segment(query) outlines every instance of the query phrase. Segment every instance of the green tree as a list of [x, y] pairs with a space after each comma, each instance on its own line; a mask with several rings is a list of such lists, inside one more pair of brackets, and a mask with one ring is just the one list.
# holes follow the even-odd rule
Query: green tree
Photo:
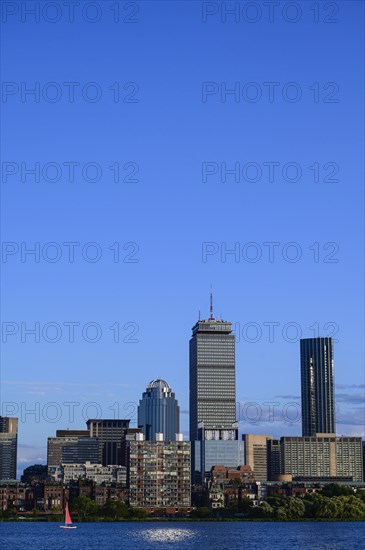
[[253, 506], [253, 504], [252, 499], [251, 499], [247, 497], [238, 502], [237, 507], [238, 511], [246, 514], [250, 512]]
[[274, 509], [274, 517], [279, 521], [286, 521], [288, 518], [286, 509], [282, 506], [279, 506]]
[[4, 510], [0, 510], [0, 518], [3, 519], [8, 519], [15, 518], [16, 515], [13, 509], [7, 508], [9, 509]]
[[358, 520], [365, 520], [365, 503], [360, 499], [352, 495], [347, 497], [345, 496], [339, 497], [335, 500], [341, 500], [341, 519]]
[[199, 519], [203, 519], [207, 518], [211, 516], [211, 510], [207, 507], [198, 507], [191, 513], [191, 517], [193, 517]]
[[147, 512], [143, 509], [133, 508], [129, 510], [129, 513], [130, 517], [137, 519], [145, 519], [147, 516]]
[[316, 517], [321, 518], [336, 519], [341, 517], [342, 512], [343, 504], [341, 497], [323, 497], [317, 505], [316, 512]]
[[354, 495], [354, 491], [349, 487], [335, 483], [331, 483], [326, 485], [325, 485], [321, 491], [322, 496], [329, 497], [343, 496], [347, 496]]
[[85, 496], [79, 496], [74, 499], [71, 505], [71, 511], [76, 512], [79, 519], [84, 520], [88, 517], [94, 515], [98, 512], [100, 508], [94, 501], [89, 498]]
[[365, 503], [365, 489], [358, 489], [356, 492], [355, 496], [360, 499]]
[[298, 519], [304, 517], [305, 511], [305, 506], [301, 498], [287, 497], [284, 501], [284, 507], [288, 519]]
[[101, 509], [101, 513], [107, 517], [115, 519], [127, 518], [129, 514], [129, 510], [126, 504], [119, 500], [108, 500]]
[[253, 508], [252, 509], [251, 514], [253, 517], [264, 518], [268, 518], [273, 516], [273, 512], [274, 512], [273, 508], [265, 501], [258, 506]]
[[305, 508], [305, 512], [304, 514], [306, 518], [312, 518], [316, 517], [316, 506], [315, 502], [312, 499], [306, 498], [302, 500]]
[[268, 497], [267, 497], [266, 501], [274, 508], [281, 506], [283, 506], [285, 499], [286, 498], [278, 495], [272, 495]]

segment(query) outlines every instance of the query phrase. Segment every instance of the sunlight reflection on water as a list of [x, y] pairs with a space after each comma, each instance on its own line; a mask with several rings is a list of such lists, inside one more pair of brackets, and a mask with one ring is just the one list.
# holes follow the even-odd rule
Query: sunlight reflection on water
[[171, 528], [157, 528], [155, 529], [147, 529], [137, 534], [146, 541], [151, 542], [180, 542], [184, 540], [193, 539], [196, 535], [193, 529]]

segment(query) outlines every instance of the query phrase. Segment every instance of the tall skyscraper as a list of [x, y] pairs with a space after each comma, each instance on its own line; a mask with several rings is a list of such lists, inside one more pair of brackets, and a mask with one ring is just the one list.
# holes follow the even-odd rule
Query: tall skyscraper
[[0, 417], [0, 480], [16, 479], [17, 455], [17, 444], [18, 422], [18, 418], [4, 417]]
[[138, 425], [147, 441], [156, 439], [156, 433], [162, 433], [164, 441], [174, 441], [177, 433], [180, 432], [179, 406], [174, 394], [167, 382], [161, 379], [155, 379], [149, 383], [146, 390], [143, 394], [138, 407]]
[[303, 436], [315, 436], [316, 433], [335, 433], [335, 425], [334, 380], [334, 372], [333, 347], [332, 338], [324, 337], [304, 339], [300, 340], [301, 369], [301, 388], [302, 410], [302, 432]]
[[[210, 303], [210, 316], [208, 320], [199, 320], [192, 329], [192, 336], [190, 343], [190, 440], [207, 439], [238, 439], [237, 430], [233, 426], [236, 421], [236, 387], [235, 364], [235, 336], [232, 332], [232, 323], [221, 320], [216, 320], [213, 315], [213, 305], [211, 292]], [[205, 434], [204, 438], [199, 435], [199, 423], [203, 423]]]
[[97, 437], [99, 441], [99, 463], [104, 466], [113, 465], [124, 465], [123, 463], [122, 442], [129, 427], [130, 419], [88, 419], [87, 424], [90, 437]]
[[236, 420], [236, 383], [235, 360], [235, 337], [232, 333], [232, 323], [215, 319], [213, 313], [213, 301], [211, 292], [210, 301], [210, 317], [206, 320], [199, 320], [192, 329], [193, 333], [190, 342], [190, 439], [192, 443], [192, 484], [202, 484], [215, 464], [234, 468], [244, 464], [244, 443], [238, 440], [238, 424]]

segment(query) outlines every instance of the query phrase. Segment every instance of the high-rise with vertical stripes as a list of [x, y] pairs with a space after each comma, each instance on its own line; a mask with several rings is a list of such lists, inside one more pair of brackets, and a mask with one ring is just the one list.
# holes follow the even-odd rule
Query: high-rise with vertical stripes
[[235, 358], [235, 336], [232, 332], [232, 323], [221, 320], [216, 320], [213, 316], [212, 296], [209, 320], [198, 321], [193, 328], [189, 346], [190, 368], [190, 440], [201, 439], [198, 434], [198, 425], [204, 426], [205, 435], [204, 439], [237, 439], [234, 426], [236, 419], [236, 381]]
[[335, 433], [334, 376], [333, 342], [331, 337], [319, 337], [317, 338], [301, 339], [300, 344], [301, 374], [302, 423], [302, 430], [303, 436], [314, 436], [318, 433]]
[[203, 484], [213, 466], [218, 464], [235, 468], [244, 464], [244, 445], [242, 441], [238, 441], [238, 424], [236, 420], [236, 377], [235, 354], [235, 336], [232, 332], [232, 324], [226, 321], [215, 319], [213, 315], [213, 306], [211, 293], [210, 316], [207, 320], [200, 320], [194, 325], [189, 345], [190, 415], [190, 439], [192, 443], [192, 484]]

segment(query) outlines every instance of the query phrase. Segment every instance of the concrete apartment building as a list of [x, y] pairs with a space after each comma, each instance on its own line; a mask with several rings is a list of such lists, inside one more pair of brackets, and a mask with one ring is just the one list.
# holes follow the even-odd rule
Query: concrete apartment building
[[281, 442], [282, 474], [289, 474], [294, 477], [309, 478], [325, 478], [329, 477], [346, 478], [352, 478], [353, 481], [360, 482], [363, 480], [363, 471], [362, 442], [361, 437], [352, 437], [344, 436], [338, 437], [334, 434], [318, 434], [314, 437], [282, 437]]
[[190, 462], [190, 442], [184, 442], [181, 435], [177, 434], [176, 441], [162, 441], [162, 435], [156, 434], [156, 441], [145, 441], [143, 434], [136, 434], [134, 441], [128, 441], [128, 454], [127, 481], [129, 488], [129, 495], [130, 506], [149, 509], [162, 508], [168, 508], [179, 509], [191, 507]]
[[360, 437], [339, 436], [327, 433], [321, 434], [319, 433], [315, 436], [285, 436], [278, 440], [274, 440], [271, 435], [251, 434], [242, 435], [245, 447], [245, 464], [250, 466], [254, 472], [256, 481], [264, 481], [268, 480], [275, 481], [282, 475], [289, 475], [294, 478], [319, 479], [329, 478], [348, 479], [358, 482], [363, 481], [363, 457], [362, 442]]

